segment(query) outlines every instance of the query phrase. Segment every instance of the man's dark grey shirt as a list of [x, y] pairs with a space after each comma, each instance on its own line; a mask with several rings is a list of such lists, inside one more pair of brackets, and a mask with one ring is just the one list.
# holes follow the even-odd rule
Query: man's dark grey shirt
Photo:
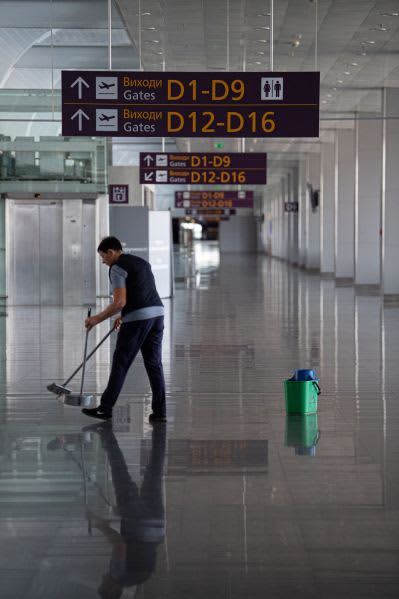
[[126, 288], [126, 304], [122, 311], [122, 323], [153, 318], [164, 315], [164, 307], [156, 289], [154, 277], [149, 263], [141, 258], [128, 254], [122, 254], [116, 263], [111, 266], [109, 272], [109, 276], [113, 291], [115, 288]]

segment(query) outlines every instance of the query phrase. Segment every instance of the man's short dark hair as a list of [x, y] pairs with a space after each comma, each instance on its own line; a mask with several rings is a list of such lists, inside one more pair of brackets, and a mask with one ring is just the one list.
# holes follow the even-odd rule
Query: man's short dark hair
[[102, 252], [104, 253], [108, 251], [108, 250], [123, 251], [123, 249], [121, 243], [117, 238], [112, 236], [109, 236], [102, 239], [97, 249], [97, 252]]

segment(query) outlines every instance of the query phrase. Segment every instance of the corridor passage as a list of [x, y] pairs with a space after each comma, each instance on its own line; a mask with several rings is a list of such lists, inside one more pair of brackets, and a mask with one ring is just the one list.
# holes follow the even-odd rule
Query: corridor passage
[[[399, 306], [375, 294], [356, 294], [354, 286], [344, 286], [263, 255], [221, 254], [216, 244], [197, 242], [192, 250], [182, 249], [175, 256], [176, 293], [173, 300], [166, 300], [164, 363], [167, 384], [168, 424], [153, 427], [148, 424], [151, 394], [141, 358], [134, 364], [116, 408], [113, 426], [95, 425], [76, 408], [66, 406], [46, 390], [47, 383], [64, 381], [83, 357], [85, 308], [8, 307], [0, 320], [0, 532], [2, 543], [0, 558], [0, 599], [90, 599], [94, 598], [185, 599], [386, 599], [399, 597], [399, 331]], [[300, 418], [286, 416], [283, 383], [297, 368], [315, 368], [321, 387], [318, 414]], [[109, 374], [111, 341], [89, 362], [85, 391], [100, 395]], [[108, 324], [103, 323], [89, 335], [90, 348], [106, 333]], [[69, 385], [78, 392], [79, 377]]]

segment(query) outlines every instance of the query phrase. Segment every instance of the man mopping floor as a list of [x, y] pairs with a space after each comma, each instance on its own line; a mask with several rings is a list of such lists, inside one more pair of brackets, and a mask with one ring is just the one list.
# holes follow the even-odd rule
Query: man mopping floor
[[122, 389], [127, 373], [138, 352], [141, 351], [152, 390], [152, 413], [149, 418], [150, 423], [166, 421], [165, 385], [162, 362], [162, 343], [164, 324], [164, 307], [158, 294], [150, 264], [140, 257], [124, 253], [120, 241], [114, 237], [107, 237], [102, 240], [97, 249], [103, 263], [109, 266], [109, 276], [113, 292], [113, 302], [101, 312], [84, 320], [87, 331], [106, 319], [121, 313], [115, 324], [115, 328], [119, 329], [109, 380], [106, 388], [102, 395], [100, 404], [97, 408], [81, 410], [85, 415], [105, 420], [112, 420], [112, 410]]

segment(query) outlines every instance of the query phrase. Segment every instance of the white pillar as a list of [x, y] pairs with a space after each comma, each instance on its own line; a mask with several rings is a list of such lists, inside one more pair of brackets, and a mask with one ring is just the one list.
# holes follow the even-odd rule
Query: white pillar
[[[310, 201], [310, 187], [308, 187], [307, 192], [306, 206], [307, 228], [308, 233], [307, 238], [306, 269], [317, 270], [320, 268], [320, 206], [313, 210]], [[307, 158], [307, 183], [314, 190], [320, 190], [320, 154], [316, 153], [310, 153]]]
[[354, 130], [339, 130], [336, 134], [335, 179], [335, 270], [335, 275], [337, 279], [354, 279], [354, 209], [355, 187], [355, 134]]
[[[287, 261], [292, 262], [293, 229], [293, 225], [292, 214], [289, 212], [285, 212], [284, 215], [286, 235], [286, 257]], [[292, 172], [289, 172], [286, 176], [286, 185], [285, 202], [293, 202], [292, 187]]]
[[330, 142], [326, 142], [321, 144], [321, 171], [320, 194], [320, 273], [333, 274], [335, 270], [334, 257], [334, 217], [335, 199], [334, 195], [335, 189], [335, 150], [334, 143]]
[[[297, 265], [299, 264], [299, 247], [298, 224], [298, 212], [291, 213], [291, 251], [290, 260], [292, 264]], [[294, 167], [292, 170], [291, 181], [291, 199], [290, 201], [298, 203], [298, 210], [299, 208], [299, 176], [298, 167]]]
[[300, 159], [298, 170], [298, 244], [298, 263], [300, 267], [304, 267], [306, 264], [307, 242], [307, 229], [306, 206], [309, 201], [307, 198], [306, 189], [306, 162]]
[[283, 229], [283, 184], [281, 179], [280, 183], [277, 196], [278, 201], [277, 202], [277, 246], [278, 250], [277, 254], [279, 258], [283, 258], [283, 238], [282, 240]]
[[355, 284], [380, 286], [380, 225], [382, 175], [382, 120], [367, 118], [368, 114], [362, 113], [362, 117], [356, 121], [356, 157], [355, 180]]
[[278, 219], [277, 209], [276, 190], [274, 189], [272, 190], [271, 211], [271, 220], [272, 218], [271, 225], [271, 255], [276, 257], [277, 253], [277, 217]]
[[287, 196], [288, 182], [286, 176], [281, 179], [281, 201], [280, 205], [281, 211], [280, 229], [281, 233], [281, 256], [285, 261], [288, 257], [288, 223], [287, 214], [284, 205], [287, 200]]
[[382, 203], [382, 280], [383, 292], [385, 296], [399, 295], [399, 163], [398, 159], [399, 153], [399, 89], [395, 88], [384, 89], [383, 96], [383, 164]]

